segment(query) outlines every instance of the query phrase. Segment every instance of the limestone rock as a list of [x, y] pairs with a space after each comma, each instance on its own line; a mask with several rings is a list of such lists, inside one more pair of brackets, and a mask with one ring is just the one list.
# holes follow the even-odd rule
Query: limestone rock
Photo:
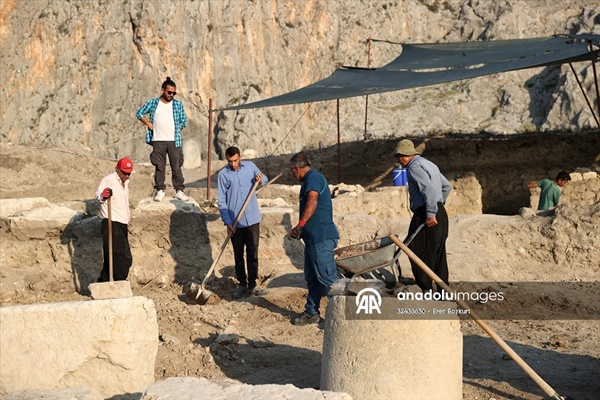
[[101, 300], [0, 307], [1, 324], [12, 327], [1, 331], [0, 343], [0, 394], [31, 389], [52, 389], [60, 387], [75, 387], [84, 386], [98, 391], [106, 398], [119, 394], [141, 392], [154, 382], [154, 368], [158, 347], [158, 327], [155, 307], [152, 301], [143, 297], [132, 297], [123, 299]]
[[44, 238], [50, 232], [61, 232], [68, 225], [82, 219], [85, 215], [84, 213], [75, 211], [68, 207], [52, 204], [47, 207], [37, 208], [25, 212], [18, 216], [9, 218], [10, 222], [10, 230], [14, 236], [21, 240], [27, 240], [31, 238], [38, 239]]
[[256, 348], [264, 348], [273, 347], [275, 343], [270, 339], [264, 336], [260, 336], [255, 338], [252, 341], [252, 346]]
[[205, 378], [179, 377], [177, 378], [169, 378], [156, 382], [143, 393], [140, 400], [196, 400], [201, 393], [202, 398], [214, 400], [242, 399], [249, 400], [259, 400], [281, 398], [288, 400], [353, 400], [347, 393], [324, 391], [320, 391], [313, 389], [300, 389], [290, 384], [284, 385], [252, 385], [244, 384], [233, 381], [209, 381]]
[[201, 158], [201, 146], [197, 140], [189, 139], [183, 143], [184, 161], [182, 167], [187, 169], [198, 168], [202, 165]]
[[28, 390], [10, 393], [2, 397], [2, 400], [41, 400], [39, 399], [48, 400], [104, 400], [104, 398], [97, 390], [81, 387], [74, 388], [65, 388], [42, 390]]
[[[183, 130], [184, 158], [196, 165], [195, 154], [207, 155], [209, 100], [214, 99], [213, 110], [286, 93], [327, 77], [339, 66], [382, 66], [402, 52], [401, 43], [421, 43], [509, 39], [548, 36], [558, 33], [598, 33], [599, 4], [577, 0], [551, 1], [436, 1], [406, 0], [383, 5], [370, 0], [316, 1], [300, 5], [277, 0], [268, 8], [260, 2], [221, 1], [216, 3], [139, 1], [101, 3], [81, 0], [67, 2], [13, 1], [3, 7], [0, 80], [6, 83], [2, 102], [0, 136], [5, 141], [40, 145], [104, 157], [129, 156], [135, 160], [147, 159], [146, 128], [136, 120], [135, 112], [146, 100], [158, 96], [161, 83], [169, 74], [174, 80], [188, 116], [188, 126]], [[540, 130], [593, 128], [595, 123], [568, 66], [549, 66], [371, 96], [365, 133], [365, 98], [353, 98], [340, 100], [341, 142], [409, 135], [425, 136], [440, 132], [487, 132], [507, 133]], [[335, 102], [323, 102], [311, 108], [304, 104], [231, 112], [213, 112], [214, 151], [223, 159], [225, 148], [234, 143], [241, 149], [253, 149], [251, 156], [288, 153], [337, 143], [332, 124], [336, 110]], [[573, 63], [584, 88], [593, 87], [593, 74], [589, 63]], [[372, 43], [367, 57], [366, 38], [383, 39]], [[155, 15], [169, 15], [159, 20]]]
[[50, 204], [48, 200], [40, 197], [41, 198], [30, 198], [8, 199], [0, 199], [0, 217], [4, 218], [7, 217], [13, 216], [21, 212], [28, 211], [33, 209], [38, 208], [48, 207]]
[[235, 328], [231, 327], [227, 327], [224, 331], [219, 334], [215, 340], [216, 343], [223, 345], [231, 344], [235, 344], [239, 342], [240, 337]]

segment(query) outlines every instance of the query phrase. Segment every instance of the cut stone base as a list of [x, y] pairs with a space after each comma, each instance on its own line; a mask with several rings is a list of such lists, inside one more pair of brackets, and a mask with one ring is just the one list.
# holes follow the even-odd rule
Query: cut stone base
[[[371, 315], [355, 318], [357, 307], [354, 296], [335, 296], [328, 303], [325, 322], [321, 377], [321, 390], [346, 392], [356, 399], [397, 399], [462, 400], [462, 336], [458, 317], [446, 315], [439, 318], [427, 311], [434, 309], [439, 310], [456, 309], [455, 304], [450, 302], [425, 301], [400, 301], [395, 298], [383, 297], [379, 317]], [[397, 315], [399, 309], [423, 308], [426, 312], [421, 318], [410, 315]], [[382, 316], [388, 319], [377, 319]]]

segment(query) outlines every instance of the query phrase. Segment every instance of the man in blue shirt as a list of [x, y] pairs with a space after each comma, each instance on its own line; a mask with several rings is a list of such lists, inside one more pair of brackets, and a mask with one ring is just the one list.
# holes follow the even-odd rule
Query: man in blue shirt
[[[409, 227], [408, 236], [411, 236], [422, 224], [426, 224], [410, 243], [409, 247], [444, 283], [449, 284], [449, 277], [445, 243], [448, 236], [448, 218], [444, 205], [451, 190], [451, 185], [435, 164], [424, 158], [417, 152], [412, 141], [405, 139], [399, 142], [393, 153], [397, 160], [407, 171], [407, 177], [410, 207], [413, 214]], [[412, 271], [418, 286], [425, 292], [431, 291], [433, 287], [432, 280], [418, 265], [411, 260]], [[442, 290], [439, 286], [436, 291], [441, 292]]]
[[[173, 98], [177, 94], [175, 82], [168, 76], [163, 83], [161, 96], [150, 100], [137, 110], [136, 117], [147, 127], [146, 136], [146, 143], [152, 145], [153, 149], [150, 155], [150, 161], [155, 167], [155, 190], [154, 201], [161, 201], [165, 195], [165, 182], [166, 160], [168, 156], [172, 172], [172, 184], [176, 191], [175, 198], [187, 202], [187, 197], [184, 193], [184, 179], [182, 171], [183, 157], [181, 131], [187, 124], [186, 114], [182, 103]], [[148, 113], [149, 117], [145, 118]]]
[[[239, 148], [233, 146], [226, 149], [225, 153], [228, 164], [218, 172], [218, 206], [221, 218], [227, 229], [227, 233], [231, 240], [234, 252], [236, 277], [238, 281], [238, 286], [232, 296], [237, 299], [252, 294], [257, 294], [259, 290], [256, 285], [258, 274], [258, 252], [261, 216], [255, 193], [252, 197], [244, 213], [235, 228], [233, 225], [256, 180], [263, 185], [269, 181], [262, 173], [255, 164], [249, 161], [242, 161]], [[244, 247], [246, 251], [246, 263], [244, 259]]]
[[337, 271], [334, 258], [334, 250], [338, 244], [339, 234], [333, 219], [333, 212], [331, 194], [328, 184], [324, 176], [310, 166], [310, 161], [305, 153], [298, 153], [291, 158], [291, 170], [294, 176], [301, 184], [299, 214], [300, 219], [298, 224], [290, 230], [289, 236], [296, 239], [302, 238], [305, 244], [304, 257], [304, 275], [308, 289], [307, 299], [304, 313], [293, 321], [295, 325], [304, 325], [318, 323], [320, 319], [319, 309], [321, 297], [327, 294], [331, 284], [337, 280]]

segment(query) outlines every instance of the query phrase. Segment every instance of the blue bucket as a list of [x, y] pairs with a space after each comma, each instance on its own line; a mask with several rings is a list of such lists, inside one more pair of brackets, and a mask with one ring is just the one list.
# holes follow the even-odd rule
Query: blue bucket
[[399, 167], [395, 167], [392, 172], [393, 180], [393, 185], [396, 186], [406, 186], [407, 184], [407, 174], [406, 169]]

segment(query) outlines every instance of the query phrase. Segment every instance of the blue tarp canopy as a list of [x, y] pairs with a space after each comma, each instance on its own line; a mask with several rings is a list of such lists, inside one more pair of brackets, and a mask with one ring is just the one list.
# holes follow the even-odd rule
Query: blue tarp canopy
[[240, 105], [220, 108], [220, 110], [236, 110], [285, 105], [329, 100], [368, 95], [437, 84], [509, 71], [583, 61], [595, 61], [599, 60], [600, 35], [557, 35], [550, 37], [523, 39], [454, 43], [404, 44], [401, 55], [383, 67], [370, 69], [346, 67], [342, 67], [327, 78], [300, 89], [264, 100]]

